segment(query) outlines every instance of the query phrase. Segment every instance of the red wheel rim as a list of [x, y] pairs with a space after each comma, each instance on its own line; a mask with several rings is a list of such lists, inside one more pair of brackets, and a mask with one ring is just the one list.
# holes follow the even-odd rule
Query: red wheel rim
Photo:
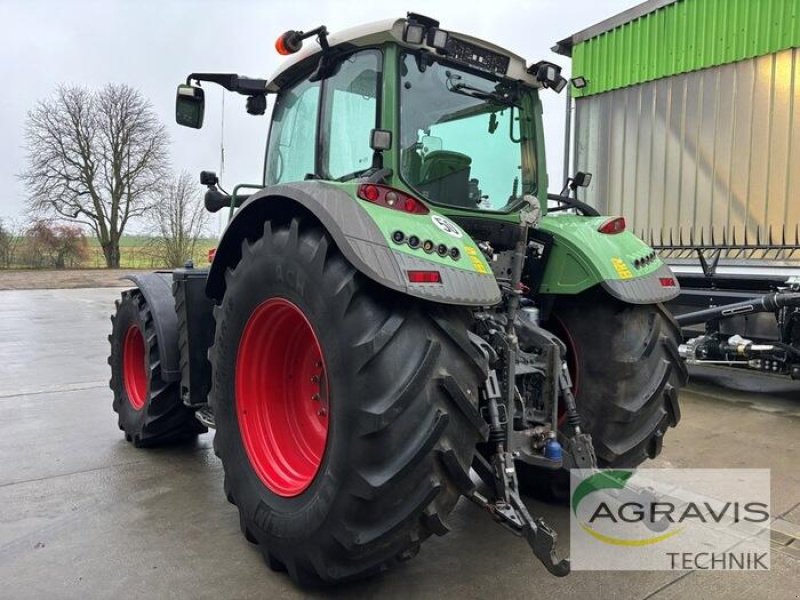
[[294, 303], [282, 298], [271, 298], [258, 306], [247, 322], [239, 345], [236, 367], [236, 411], [243, 444], [251, 465], [264, 485], [279, 496], [290, 497], [300, 494], [310, 485], [318, 472], [324, 456], [329, 424], [328, 386], [324, 358], [318, 338], [304, 313]]
[[137, 411], [142, 409], [146, 402], [148, 382], [148, 376], [145, 363], [145, 348], [144, 339], [140, 329], [137, 325], [131, 325], [126, 332], [123, 345], [123, 377], [127, 398], [132, 407]]

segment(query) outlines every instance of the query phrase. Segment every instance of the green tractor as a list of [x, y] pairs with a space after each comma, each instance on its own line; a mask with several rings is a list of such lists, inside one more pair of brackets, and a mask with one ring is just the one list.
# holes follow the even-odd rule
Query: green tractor
[[243, 536], [259, 546], [271, 568], [286, 571], [300, 586], [329, 584], [371, 575], [415, 555], [426, 538], [448, 532], [448, 516], [463, 495], [528, 543], [550, 572], [565, 576], [570, 562], [555, 555], [556, 532], [527, 510], [520, 493], [561, 494], [568, 469], [637, 465], [661, 452], [663, 435], [680, 420], [678, 393], [687, 376], [678, 354], [679, 330], [661, 304], [677, 296], [679, 289], [669, 268], [616, 217], [601, 216], [570, 193], [590, 178], [578, 173], [559, 195], [548, 195], [539, 93], [544, 87], [559, 91], [567, 84], [556, 66], [542, 61], [529, 67], [523, 58], [487, 42], [440, 28], [436, 20], [409, 12], [408, 16], [329, 35], [325, 28], [282, 34], [275, 47], [290, 58], [269, 81], [215, 73], [194, 73], [177, 89], [177, 123], [199, 129], [204, 114], [204, 81], [243, 95], [250, 114], [264, 114], [268, 95], [275, 95], [262, 182], [222, 191], [214, 173], [201, 173], [209, 211], [229, 208], [231, 216], [209, 269], [187, 268], [130, 277], [137, 286], [121, 295], [110, 336], [113, 404], [126, 438], [138, 447], [176, 442], [215, 427], [214, 448], [224, 467], [226, 497], [238, 508]]

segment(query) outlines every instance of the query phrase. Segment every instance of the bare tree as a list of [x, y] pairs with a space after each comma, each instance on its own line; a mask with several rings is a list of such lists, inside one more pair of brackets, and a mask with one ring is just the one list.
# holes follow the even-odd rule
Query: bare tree
[[124, 84], [109, 84], [100, 90], [91, 91], [81, 87], [60, 86], [52, 97], [41, 101], [28, 113], [26, 126], [27, 166], [21, 177], [28, 187], [30, 208], [36, 216], [57, 217], [89, 226], [100, 242], [108, 268], [118, 268], [120, 261], [119, 241], [129, 221], [144, 214], [156, 198], [168, 162], [168, 137], [165, 129], [147, 100], [136, 90]]
[[159, 257], [169, 267], [179, 267], [192, 257], [198, 240], [205, 232], [209, 214], [205, 209], [199, 197], [197, 184], [188, 172], [184, 171], [177, 176], [172, 176], [165, 188], [161, 200], [155, 204], [150, 217], [157, 243]]

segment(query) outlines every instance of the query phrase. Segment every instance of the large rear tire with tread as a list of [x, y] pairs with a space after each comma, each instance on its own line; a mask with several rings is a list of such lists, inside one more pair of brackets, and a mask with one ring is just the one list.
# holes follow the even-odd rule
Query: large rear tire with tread
[[114, 394], [113, 409], [118, 415], [118, 425], [125, 435], [126, 439], [137, 447], [147, 447], [190, 440], [208, 430], [194, 418], [194, 412], [184, 405], [180, 397], [179, 382], [167, 382], [162, 379], [160, 364], [159, 341], [153, 321], [153, 316], [143, 295], [138, 289], [122, 291], [121, 299], [115, 302], [116, 312], [111, 318], [113, 331], [108, 337], [111, 347], [108, 363], [111, 368], [111, 377], [109, 385]]
[[[594, 290], [572, 298], [559, 298], [547, 326], [565, 342], [568, 352], [567, 358], [583, 430], [591, 434], [599, 467], [634, 467], [659, 454], [666, 431], [680, 420], [678, 393], [687, 381], [687, 369], [677, 353], [681, 341], [680, 330], [669, 312], [661, 304], [633, 305], [616, 300], [601, 290]], [[518, 463], [518, 476], [525, 492], [558, 500], [565, 499], [569, 489], [567, 471], [549, 471]]]
[[[357, 272], [341, 255], [328, 235], [314, 221], [295, 218], [288, 222], [266, 222], [261, 238], [243, 242], [241, 261], [226, 273], [226, 294], [215, 311], [216, 339], [209, 353], [213, 380], [210, 400], [216, 423], [215, 449], [224, 466], [226, 496], [239, 510], [242, 533], [259, 546], [271, 569], [286, 571], [298, 585], [315, 587], [369, 576], [416, 554], [425, 537], [448, 532], [446, 519], [469, 481], [468, 473], [475, 445], [486, 431], [477, 409], [478, 387], [487, 372], [481, 355], [473, 350], [467, 335], [469, 311], [422, 302], [380, 287]], [[307, 402], [316, 402], [325, 407], [317, 421]], [[252, 418], [266, 402], [271, 419]], [[307, 382], [327, 382], [320, 393], [306, 387]], [[269, 419], [285, 424], [278, 432], [270, 428]], [[260, 365], [263, 379], [247, 374]], [[285, 436], [287, 428], [294, 431], [294, 441]], [[258, 333], [260, 321], [268, 328]]]

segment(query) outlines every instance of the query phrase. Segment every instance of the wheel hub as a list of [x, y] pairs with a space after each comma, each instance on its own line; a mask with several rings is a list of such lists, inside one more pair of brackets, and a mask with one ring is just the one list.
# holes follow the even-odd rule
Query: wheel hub
[[308, 488], [315, 477], [323, 460], [329, 425], [328, 384], [323, 354], [316, 333], [300, 308], [285, 298], [270, 298], [259, 305], [249, 318], [240, 341], [236, 365], [236, 412], [243, 444], [252, 467], [264, 485], [279, 496], [290, 497], [298, 495]]

